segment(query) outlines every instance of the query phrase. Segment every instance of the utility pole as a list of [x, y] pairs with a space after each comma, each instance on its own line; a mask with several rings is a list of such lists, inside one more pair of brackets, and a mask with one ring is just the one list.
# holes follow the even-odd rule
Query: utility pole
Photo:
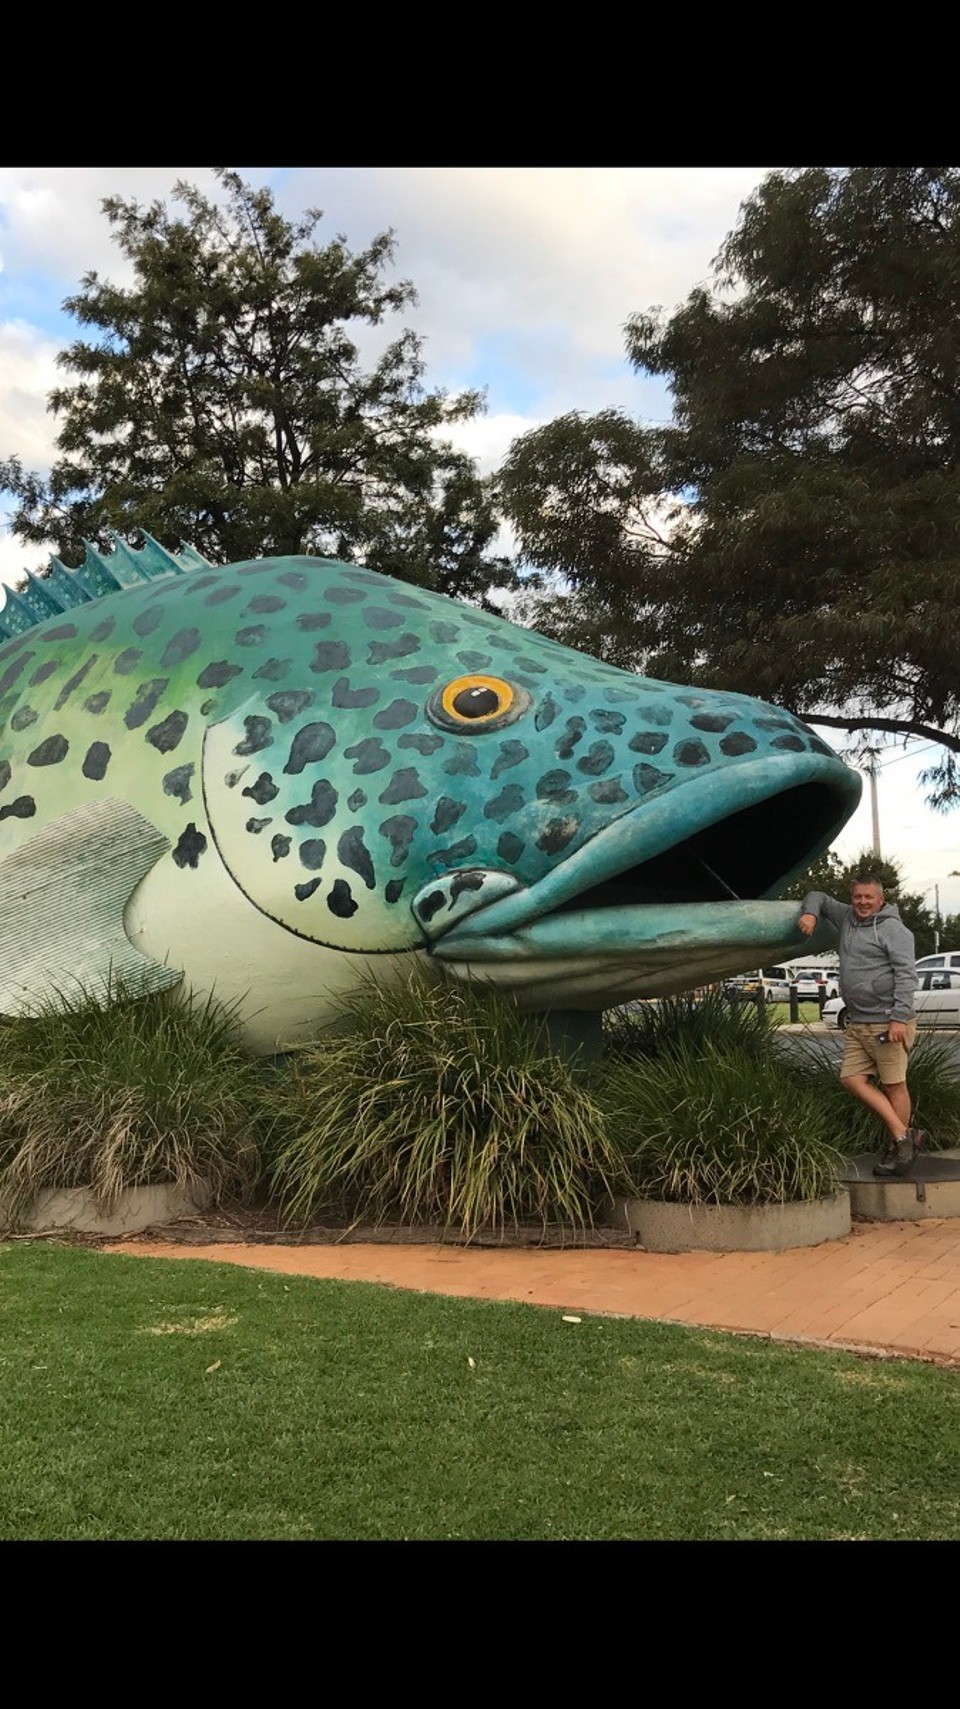
[[870, 780], [872, 824], [872, 851], [878, 860], [882, 858], [880, 841], [877, 784], [877, 773], [876, 750], [870, 748], [867, 752], [867, 772]]
[[941, 922], [940, 915], [939, 884], [934, 885], [935, 893], [935, 916], [934, 939], [934, 953], [939, 952], [940, 942], [940, 926]]

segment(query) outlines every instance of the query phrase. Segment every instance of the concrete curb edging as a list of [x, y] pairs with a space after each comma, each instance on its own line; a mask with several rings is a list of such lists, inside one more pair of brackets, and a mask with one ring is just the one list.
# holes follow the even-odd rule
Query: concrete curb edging
[[719, 1251], [774, 1251], [814, 1245], [848, 1236], [851, 1231], [850, 1193], [844, 1188], [821, 1200], [750, 1206], [678, 1204], [655, 1200], [617, 1199], [614, 1205], [615, 1221], [635, 1233], [639, 1245], [652, 1252]]
[[109, 1213], [101, 1211], [90, 1188], [47, 1189], [39, 1193], [31, 1211], [22, 1221], [22, 1228], [31, 1233], [47, 1232], [60, 1228], [101, 1235], [115, 1236], [137, 1232], [155, 1224], [163, 1224], [194, 1215], [210, 1202], [210, 1193], [205, 1189], [196, 1189], [191, 1193], [171, 1183], [127, 1189], [121, 1193], [114, 1209]]

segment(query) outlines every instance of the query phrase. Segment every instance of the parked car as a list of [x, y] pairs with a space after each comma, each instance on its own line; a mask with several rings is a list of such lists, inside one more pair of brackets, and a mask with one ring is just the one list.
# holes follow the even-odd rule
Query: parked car
[[802, 999], [818, 999], [821, 991], [828, 1000], [839, 996], [839, 974], [826, 969], [804, 969], [797, 971], [794, 977], [797, 988], [798, 997]]
[[[960, 1028], [960, 968], [953, 970], [929, 970], [921, 974], [914, 998], [915, 1016], [919, 1027], [939, 1027]], [[822, 1014], [823, 1021], [843, 1029], [847, 1023], [846, 1006], [839, 996], [824, 1003]]]
[[949, 968], [955, 968], [960, 970], [960, 952], [943, 952], [923, 957], [916, 962], [917, 972]]

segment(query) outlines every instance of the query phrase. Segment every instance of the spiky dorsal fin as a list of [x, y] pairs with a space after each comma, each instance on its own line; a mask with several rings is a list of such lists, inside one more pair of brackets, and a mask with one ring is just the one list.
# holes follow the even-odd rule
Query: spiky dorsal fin
[[54, 556], [45, 571], [38, 574], [26, 571], [22, 587], [6, 590], [6, 602], [0, 610], [0, 641], [12, 639], [29, 628], [74, 607], [108, 595], [122, 588], [172, 575], [184, 574], [198, 568], [210, 568], [208, 562], [192, 548], [182, 543], [179, 553], [170, 553], [149, 535], [143, 532], [143, 545], [134, 549], [117, 534], [111, 534], [112, 549], [104, 554], [85, 541], [85, 557], [78, 569], [70, 569]]

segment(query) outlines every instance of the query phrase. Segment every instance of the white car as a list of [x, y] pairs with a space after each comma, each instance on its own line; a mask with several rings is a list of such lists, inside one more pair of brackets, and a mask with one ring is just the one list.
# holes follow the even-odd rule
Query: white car
[[[914, 998], [915, 1017], [919, 1027], [944, 1027], [960, 1029], [960, 968], [932, 970], [919, 973], [919, 981]], [[840, 996], [827, 1001], [823, 1006], [822, 1019], [828, 1024], [834, 1024], [841, 1029], [847, 1025], [846, 1007]]]

